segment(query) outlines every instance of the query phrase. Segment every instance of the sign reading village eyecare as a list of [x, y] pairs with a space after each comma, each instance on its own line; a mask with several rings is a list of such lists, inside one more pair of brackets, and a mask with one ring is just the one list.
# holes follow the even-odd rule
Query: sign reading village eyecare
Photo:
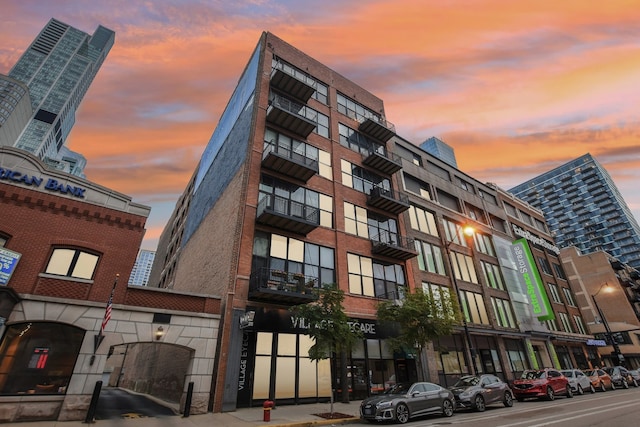
[[548, 297], [536, 265], [526, 239], [522, 238], [512, 243], [511, 249], [517, 268], [517, 276], [523, 289], [529, 298], [533, 314], [541, 321], [550, 320], [555, 318], [554, 312], [551, 308]]
[[11, 251], [7, 249], [0, 247], [0, 285], [7, 285], [20, 258], [22, 254], [15, 252]]

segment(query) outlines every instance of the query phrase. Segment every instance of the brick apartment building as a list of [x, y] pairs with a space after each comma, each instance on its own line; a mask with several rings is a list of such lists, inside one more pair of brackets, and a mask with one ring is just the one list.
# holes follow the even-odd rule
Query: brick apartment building
[[[113, 373], [129, 372], [121, 378], [121, 386], [162, 398], [179, 406], [184, 403], [186, 383], [195, 382], [192, 413], [207, 412], [212, 364], [200, 362], [213, 354], [220, 316], [220, 299], [210, 296], [187, 295], [172, 291], [126, 286], [144, 233], [149, 208], [133, 202], [130, 197], [69, 174], [47, 168], [40, 160], [24, 151], [0, 146], [0, 321], [0, 422], [47, 420], [81, 420], [85, 418], [91, 397], [97, 382]], [[139, 366], [141, 357], [132, 357], [151, 347], [157, 350], [158, 359], [145, 357], [146, 371], [125, 368]], [[129, 349], [130, 356], [114, 366], [110, 353], [121, 348]], [[106, 306], [113, 292], [112, 317], [101, 332]], [[163, 384], [175, 373], [178, 380], [171, 390], [154, 388], [154, 384]], [[177, 367], [175, 360], [186, 360]]]
[[[436, 343], [425, 354], [431, 381], [447, 384], [466, 372], [494, 372], [509, 380], [525, 369], [541, 366], [578, 367], [587, 362], [586, 336], [575, 323], [577, 312], [569, 302], [549, 303], [545, 283], [565, 286], [559, 272], [539, 280], [536, 288], [546, 312], [533, 311], [512, 257], [512, 242], [521, 238], [514, 226], [531, 231], [519, 245], [531, 252], [532, 268], [543, 262], [560, 265], [541, 212], [521, 202], [512, 202], [529, 220], [507, 213], [503, 201], [515, 199], [506, 192], [478, 181], [399, 137], [386, 117], [383, 101], [270, 33], [263, 33], [184, 193], [160, 239], [148, 286], [222, 296], [222, 316], [212, 384], [211, 407], [216, 412], [260, 404], [269, 397], [281, 404], [326, 400], [337, 385], [335, 360], [312, 363], [308, 357], [309, 340], [303, 325], [291, 317], [289, 307], [314, 300], [308, 289], [335, 282], [345, 293], [345, 308], [354, 325], [365, 332], [364, 338], [348, 357], [351, 398], [359, 399], [377, 392], [393, 381], [411, 380], [417, 375], [413, 355], [391, 351], [375, 319], [378, 300], [400, 298], [417, 287], [430, 292], [457, 292], [466, 322], [455, 334]], [[539, 318], [554, 319], [560, 312], [568, 316], [569, 323], [552, 331]], [[472, 223], [477, 232], [471, 242], [463, 237], [461, 226]]]

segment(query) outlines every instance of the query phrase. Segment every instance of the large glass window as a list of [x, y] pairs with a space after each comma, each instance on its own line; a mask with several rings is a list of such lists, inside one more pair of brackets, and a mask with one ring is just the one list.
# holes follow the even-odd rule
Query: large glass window
[[65, 394], [67, 389], [85, 333], [82, 329], [72, 326], [58, 323], [38, 322], [27, 322], [8, 325], [0, 349], [0, 394], [6, 395], [29, 394]]
[[563, 326], [564, 331], [566, 332], [573, 333], [574, 331], [571, 323], [568, 314], [563, 312], [558, 312], [558, 316]]
[[460, 302], [464, 316], [467, 322], [471, 323], [484, 324], [488, 325], [490, 324], [482, 294], [465, 291], [460, 291]]
[[345, 219], [345, 232], [377, 241], [388, 243], [398, 243], [397, 220], [370, 212], [365, 209], [344, 201]]
[[413, 241], [418, 254], [417, 258], [418, 264], [420, 270], [443, 275], [446, 275], [443, 259], [442, 251], [439, 246], [418, 240]]
[[365, 194], [369, 194], [374, 187], [379, 187], [386, 190], [391, 190], [391, 184], [389, 179], [380, 176], [351, 163], [343, 159], [341, 162], [342, 182], [345, 186], [350, 187]]
[[475, 243], [476, 248], [479, 252], [493, 256], [495, 256], [495, 250], [490, 236], [481, 233], [475, 232], [473, 236]]
[[272, 59], [272, 66], [274, 69], [278, 69], [304, 82], [315, 89], [315, 93], [311, 97], [328, 106], [328, 86], [322, 83], [312, 76], [278, 57], [274, 56]]
[[482, 269], [488, 286], [495, 289], [505, 290], [504, 280], [503, 279], [499, 265], [492, 264], [481, 260]]
[[552, 273], [550, 265], [547, 259], [543, 257], [537, 257], [539, 264], [540, 268], [544, 273], [548, 275], [552, 275]]
[[340, 143], [344, 146], [363, 155], [367, 156], [374, 152], [377, 152], [386, 155], [386, 148], [382, 145], [371, 140], [361, 133], [339, 122], [339, 131]]
[[583, 321], [581, 317], [579, 315], [575, 315], [573, 316], [578, 332], [585, 335], [587, 335], [588, 334]]
[[423, 292], [430, 294], [436, 303], [440, 311], [438, 314], [441, 316], [454, 316], [452, 300], [452, 296], [451, 289], [445, 286], [424, 282], [422, 282], [422, 288]]
[[362, 121], [368, 118], [373, 120], [377, 122], [381, 122], [381, 116], [378, 114], [358, 103], [352, 99], [338, 92], [337, 97], [338, 111], [341, 113], [358, 121]]
[[429, 234], [435, 236], [439, 236], [438, 230], [437, 228], [435, 215], [433, 213], [415, 205], [411, 205], [408, 212], [409, 212], [410, 222], [411, 226], [414, 230], [418, 230], [424, 233]]
[[54, 248], [44, 273], [74, 278], [85, 279], [92, 279], [100, 256], [79, 249], [65, 248]]
[[574, 307], [576, 307], [576, 304], [571, 291], [569, 288], [562, 288], [565, 298], [567, 305]]
[[557, 285], [549, 283], [548, 284], [549, 289], [552, 299], [553, 302], [561, 304], [562, 302], [558, 289]]
[[370, 258], [349, 253], [347, 255], [349, 279], [349, 293], [388, 299], [402, 299], [405, 293], [406, 285], [404, 273], [402, 266], [395, 264], [390, 264], [386, 265], [375, 261]]
[[511, 308], [511, 306], [508, 300], [491, 297], [492, 305], [497, 322], [499, 326], [511, 328], [516, 328], [517, 324]]
[[454, 275], [456, 279], [478, 284], [478, 278], [473, 264], [473, 260], [470, 256], [457, 252], [451, 251], [450, 254], [451, 263]]
[[345, 220], [345, 233], [351, 234], [366, 238], [369, 238], [369, 235], [367, 221], [367, 211], [363, 208], [355, 205], [348, 202], [344, 202]]

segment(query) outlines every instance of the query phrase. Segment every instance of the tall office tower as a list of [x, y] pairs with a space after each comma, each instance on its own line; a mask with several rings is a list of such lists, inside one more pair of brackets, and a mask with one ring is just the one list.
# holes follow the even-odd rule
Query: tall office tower
[[[508, 252], [517, 230], [535, 240], [531, 250], [537, 263], [559, 264], [550, 244], [542, 213], [520, 201], [524, 213], [540, 221], [539, 230], [528, 224], [514, 229], [495, 189], [472, 178], [397, 136], [393, 125], [387, 121], [382, 100], [272, 34], [264, 33], [244, 70], [195, 171], [160, 238], [149, 286], [222, 296], [222, 312], [210, 399], [214, 412], [261, 404], [267, 399], [277, 399], [278, 404], [314, 402], [330, 398], [332, 391], [346, 386], [354, 400], [379, 393], [395, 381], [410, 381], [417, 378], [415, 355], [392, 351], [387, 330], [376, 322], [376, 307], [379, 300], [402, 300], [405, 294], [420, 289], [435, 296], [459, 292], [468, 329], [458, 328], [452, 336], [443, 337], [427, 353], [430, 380], [451, 385], [462, 373], [491, 372], [513, 379], [524, 368], [551, 365], [557, 351], [564, 366], [586, 364], [584, 346], [571, 317], [553, 333], [535, 317], [525, 292], [507, 288], [516, 284], [517, 274]], [[317, 288], [334, 283], [345, 293], [344, 310], [363, 336], [348, 355], [349, 384], [339, 386], [336, 360], [310, 361], [308, 351], [312, 343], [305, 322], [291, 316], [290, 307], [315, 301]], [[477, 227], [476, 239], [470, 242], [461, 235], [462, 225], [471, 222]], [[579, 316], [578, 308], [557, 304], [565, 315]], [[518, 311], [512, 309], [511, 294], [518, 296]], [[552, 273], [546, 283], [557, 283]]]
[[454, 150], [451, 146], [447, 144], [443, 141], [435, 137], [431, 137], [424, 141], [420, 146], [423, 150], [447, 163], [449, 165], [457, 168], [457, 163]]
[[[75, 122], [75, 113], [86, 92], [114, 43], [115, 32], [99, 25], [94, 34], [90, 35], [52, 18], [11, 70], [9, 76], [27, 85], [31, 98], [33, 113], [32, 117], [12, 146], [30, 152], [54, 167], [63, 168], [66, 161], [60, 153]], [[83, 172], [72, 167], [78, 176]]]
[[26, 85], [5, 75], [0, 74], [0, 146], [12, 146], [32, 116], [32, 111], [28, 88]]
[[622, 262], [640, 270], [640, 227], [609, 174], [589, 153], [529, 180], [509, 190], [513, 194], [542, 210], [559, 247], [576, 246], [582, 254], [603, 250]]
[[148, 250], [141, 249], [138, 254], [128, 282], [129, 285], [146, 286], [148, 283], [151, 270], [156, 252]]

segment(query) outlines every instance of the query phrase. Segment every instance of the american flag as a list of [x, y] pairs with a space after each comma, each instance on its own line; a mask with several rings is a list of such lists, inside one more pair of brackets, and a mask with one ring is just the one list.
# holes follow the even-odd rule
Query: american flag
[[116, 277], [109, 299], [106, 308], [104, 317], [101, 326], [100, 335], [103, 335], [104, 330], [107, 324], [111, 317], [112, 312], [113, 298], [118, 278], [119, 275], [116, 275]]

